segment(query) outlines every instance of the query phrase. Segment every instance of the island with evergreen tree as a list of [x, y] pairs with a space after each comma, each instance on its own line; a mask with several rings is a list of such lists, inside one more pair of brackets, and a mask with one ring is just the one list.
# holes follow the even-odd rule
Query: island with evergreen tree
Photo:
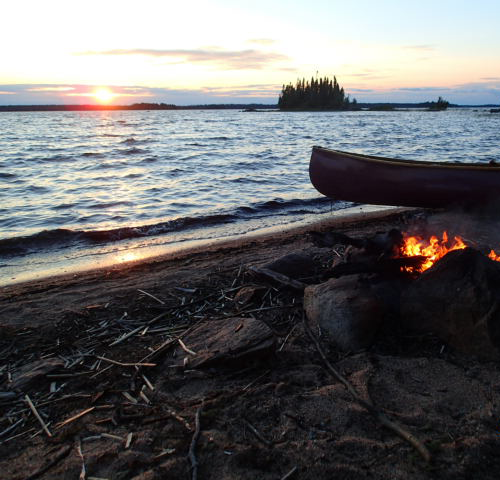
[[328, 77], [320, 78], [313, 78], [309, 81], [298, 79], [295, 85], [291, 84], [283, 85], [281, 93], [278, 100], [278, 106], [280, 110], [354, 110], [358, 109], [356, 99], [351, 100], [344, 90], [338, 83], [335, 75], [332, 80]]

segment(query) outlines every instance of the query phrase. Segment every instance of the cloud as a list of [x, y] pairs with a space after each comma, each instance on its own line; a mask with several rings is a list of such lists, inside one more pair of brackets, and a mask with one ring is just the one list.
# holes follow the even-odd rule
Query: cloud
[[58, 92], [71, 91], [75, 89], [74, 87], [64, 86], [50, 86], [46, 87], [40, 87], [28, 88], [27, 91], [38, 92]]
[[429, 86], [431, 87], [404, 87], [396, 88], [395, 90], [403, 91], [404, 92], [408, 91], [409, 92], [430, 92], [446, 90], [450, 89], [447, 87], [435, 87]]
[[230, 97], [232, 96], [242, 98], [249, 98], [249, 99], [257, 97], [262, 98], [270, 98], [277, 99], [281, 89], [281, 85], [271, 84], [254, 84], [252, 85], [247, 85], [232, 87], [205, 87], [201, 89], [202, 91], [218, 97]]
[[96, 103], [94, 92], [100, 87], [107, 87], [114, 95], [113, 104], [122, 105], [145, 102], [174, 104], [179, 105], [196, 105], [216, 103], [259, 103], [276, 104], [281, 85], [269, 84], [252, 84], [235, 86], [215, 87], [208, 86], [198, 89], [175, 89], [155, 87], [147, 87], [131, 85], [125, 86], [103, 85], [63, 85], [17, 84], [15, 85], [0, 85], [0, 94], [8, 95], [8, 101], [0, 101], [0, 104], [18, 105], [79, 104], [91, 104]]
[[186, 50], [180, 49], [117, 49], [101, 51], [90, 51], [77, 53], [80, 55], [98, 55], [113, 56], [138, 55], [165, 58], [180, 59], [184, 62], [191, 63], [212, 64], [218, 68], [235, 70], [256, 69], [260, 69], [270, 64], [289, 60], [289, 57], [278, 53], [269, 52], [265, 52], [253, 49], [233, 51], [211, 47], [213, 48]]

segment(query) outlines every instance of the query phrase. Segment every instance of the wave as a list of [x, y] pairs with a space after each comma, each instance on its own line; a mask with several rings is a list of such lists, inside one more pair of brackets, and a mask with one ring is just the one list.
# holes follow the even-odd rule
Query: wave
[[[323, 197], [311, 199], [294, 199], [290, 200], [276, 199], [245, 206], [241, 206], [231, 210], [219, 212], [206, 215], [182, 217], [154, 224], [129, 227], [120, 227], [103, 230], [81, 230], [61, 229], [45, 230], [29, 236], [0, 239], [0, 255], [14, 256], [30, 254], [49, 249], [70, 247], [78, 245], [94, 245], [98, 243], [107, 243], [136, 238], [158, 236], [174, 232], [233, 223], [244, 220], [257, 219], [272, 215], [284, 215], [291, 213], [315, 213], [326, 211], [325, 206], [330, 205], [332, 200]], [[340, 203], [336, 208], [341, 208]]]

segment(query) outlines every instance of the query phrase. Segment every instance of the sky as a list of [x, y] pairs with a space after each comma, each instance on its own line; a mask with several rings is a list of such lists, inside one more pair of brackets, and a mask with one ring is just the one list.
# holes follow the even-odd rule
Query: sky
[[298, 78], [334, 76], [349, 95], [361, 102], [417, 102], [435, 100], [440, 96], [453, 103], [465, 105], [500, 104], [500, 0], [348, 0], [184, 0], [180, 2], [168, 0], [5, 0], [0, 7], [0, 105], [45, 104], [86, 104], [107, 103], [121, 105], [144, 102], [184, 105], [216, 103], [276, 103], [283, 84], [295, 83]]

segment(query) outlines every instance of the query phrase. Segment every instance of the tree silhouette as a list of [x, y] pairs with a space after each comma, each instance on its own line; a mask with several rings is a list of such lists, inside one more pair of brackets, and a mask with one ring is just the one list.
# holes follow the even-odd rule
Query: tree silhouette
[[346, 96], [343, 88], [339, 85], [335, 76], [331, 80], [327, 77], [319, 78], [313, 78], [309, 81], [298, 79], [294, 87], [294, 84], [283, 85], [281, 93], [279, 97], [278, 104], [280, 110], [300, 110], [304, 109], [323, 110], [342, 110], [356, 108], [357, 104], [355, 99], [351, 100]]

